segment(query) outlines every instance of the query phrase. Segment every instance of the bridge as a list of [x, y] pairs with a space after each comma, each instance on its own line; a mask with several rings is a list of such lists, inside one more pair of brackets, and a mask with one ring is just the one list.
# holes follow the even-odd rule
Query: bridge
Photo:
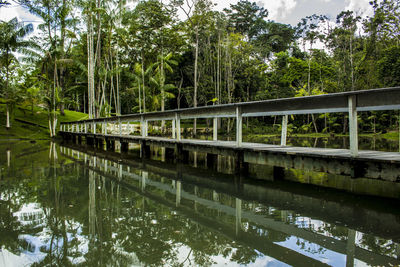
[[[358, 149], [358, 130], [357, 113], [365, 111], [394, 110], [400, 110], [400, 87], [376, 89], [312, 96], [219, 105], [127, 115], [70, 122], [61, 124], [59, 133], [66, 141], [71, 139], [80, 142], [84, 137], [88, 145], [103, 147], [105, 142], [107, 150], [114, 150], [116, 141], [121, 143], [121, 152], [127, 152], [130, 143], [139, 143], [144, 157], [149, 152], [149, 145], [156, 145], [174, 149], [176, 159], [181, 158], [188, 151], [198, 151], [207, 153], [211, 156], [217, 154], [235, 157], [238, 172], [245, 172], [248, 163], [273, 165], [277, 173], [281, 173], [282, 168], [292, 168], [350, 176], [355, 178], [360, 177], [375, 179], [381, 179], [394, 182], [400, 182], [400, 153], [394, 152], [366, 151]], [[349, 149], [330, 149], [297, 147], [287, 146], [288, 115], [305, 114], [334, 113], [347, 113], [349, 118]], [[243, 117], [282, 116], [281, 133], [281, 146], [275, 145], [243, 142]], [[181, 119], [213, 118], [213, 140], [182, 139]], [[236, 141], [224, 141], [218, 140], [218, 118], [236, 118]], [[171, 121], [171, 136], [167, 138], [148, 136], [148, 123], [154, 121]]]

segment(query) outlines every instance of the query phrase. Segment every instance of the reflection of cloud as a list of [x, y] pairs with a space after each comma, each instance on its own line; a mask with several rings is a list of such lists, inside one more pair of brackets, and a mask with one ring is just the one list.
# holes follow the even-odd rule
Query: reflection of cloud
[[26, 9], [19, 5], [13, 4], [11, 5], [6, 7], [2, 7], [0, 10], [0, 20], [7, 21], [15, 17], [17, 17], [19, 21], [28, 22], [37, 22], [35, 23], [41, 22], [41, 19], [36, 16], [32, 14]]

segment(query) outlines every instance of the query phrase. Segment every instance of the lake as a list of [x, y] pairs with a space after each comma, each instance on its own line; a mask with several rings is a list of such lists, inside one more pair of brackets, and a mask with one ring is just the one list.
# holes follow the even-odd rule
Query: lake
[[[250, 166], [249, 176], [234, 175], [233, 159], [219, 156], [211, 169], [204, 154], [191, 152], [185, 164], [174, 161], [163, 148], [152, 147], [150, 158], [141, 159], [137, 147], [132, 146], [128, 154], [102, 151], [74, 145], [43, 142], [0, 142], [0, 266], [44, 266], [48, 265], [115, 266], [385, 266], [400, 265], [400, 187], [394, 183], [330, 176], [319, 173], [306, 173], [295, 170], [285, 170], [285, 179], [272, 179], [268, 167]], [[382, 198], [380, 192], [392, 198]]]

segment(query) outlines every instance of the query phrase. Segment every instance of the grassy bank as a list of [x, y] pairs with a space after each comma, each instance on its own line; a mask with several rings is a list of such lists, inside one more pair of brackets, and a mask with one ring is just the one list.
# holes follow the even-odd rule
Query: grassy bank
[[[24, 139], [35, 140], [48, 139], [50, 138], [49, 133], [48, 114], [46, 110], [40, 107], [34, 107], [33, 112], [30, 107], [19, 105], [14, 109], [14, 114], [13, 118], [11, 122], [11, 128], [7, 130], [5, 126], [6, 126], [6, 108], [5, 104], [0, 104], [0, 139], [5, 139], [9, 140], [16, 139]], [[87, 118], [87, 114], [82, 113], [73, 111], [65, 110], [65, 115], [61, 116], [58, 111], [58, 123], [79, 120]]]

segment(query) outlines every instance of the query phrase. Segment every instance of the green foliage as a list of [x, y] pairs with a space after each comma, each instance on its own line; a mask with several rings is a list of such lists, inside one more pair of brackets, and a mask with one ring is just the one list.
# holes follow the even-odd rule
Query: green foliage
[[[311, 95], [400, 85], [399, 6], [392, 1], [371, 1], [374, 15], [363, 19], [351, 11], [344, 11], [338, 14], [334, 23], [325, 16], [315, 14], [302, 19], [296, 27], [281, 24], [268, 19], [268, 10], [253, 2], [242, 0], [221, 12], [214, 11], [212, 1], [204, 0], [172, 1], [168, 4], [155, 0], [142, 0], [132, 9], [125, 9], [126, 1], [52, 1], [33, 0], [25, 3], [30, 12], [42, 18], [43, 22], [38, 28], [39, 34], [33, 39], [21, 38], [33, 30], [32, 25], [23, 25], [15, 19], [0, 24], [0, 71], [0, 93], [6, 99], [11, 111], [18, 104], [29, 105], [32, 111], [36, 105], [47, 106], [49, 117], [55, 119], [59, 109], [61, 116], [66, 108], [87, 113], [91, 101], [93, 116], [108, 116], [119, 113], [146, 112], [206, 105]], [[322, 114], [313, 116], [296, 116], [292, 121], [292, 132], [304, 132], [321, 131], [325, 133], [337, 133], [346, 132], [346, 117], [338, 114]], [[365, 131], [380, 132], [393, 127], [393, 112], [360, 115], [360, 128]], [[20, 65], [14, 56], [13, 51], [24, 53], [28, 67]], [[178, 9], [187, 15], [183, 21], [176, 16]], [[78, 30], [80, 21], [86, 24], [87, 32]], [[94, 93], [88, 90], [88, 81], [94, 88]], [[324, 46], [316, 50], [318, 41]], [[93, 57], [89, 68], [90, 52]], [[227, 128], [229, 123], [224, 122], [223, 127]]]

